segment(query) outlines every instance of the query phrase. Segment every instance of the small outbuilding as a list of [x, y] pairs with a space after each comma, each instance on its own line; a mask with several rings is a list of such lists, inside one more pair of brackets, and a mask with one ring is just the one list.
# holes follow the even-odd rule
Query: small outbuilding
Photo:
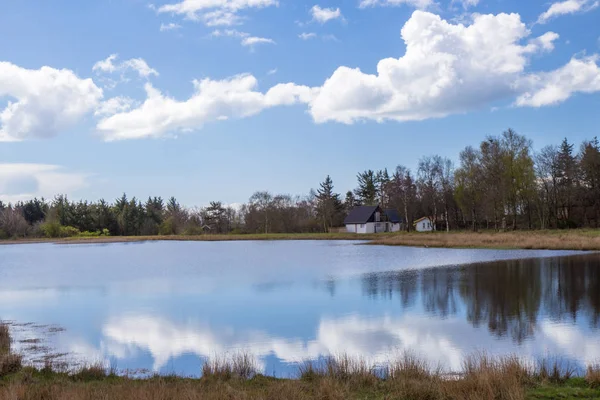
[[414, 222], [414, 223], [416, 231], [421, 232], [430, 232], [436, 230], [434, 229], [434, 225], [433, 223], [429, 217], [423, 217], [418, 219]]
[[369, 233], [392, 232], [400, 231], [404, 227], [404, 222], [396, 210], [391, 209], [387, 210], [383, 210], [378, 206], [359, 206], [352, 209], [344, 221], [347, 232], [364, 234]]

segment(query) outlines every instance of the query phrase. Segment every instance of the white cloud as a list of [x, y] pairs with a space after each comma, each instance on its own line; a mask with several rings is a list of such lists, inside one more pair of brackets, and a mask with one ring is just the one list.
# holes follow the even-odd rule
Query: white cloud
[[264, 93], [256, 91], [258, 83], [253, 75], [239, 75], [228, 79], [222, 80], [204, 79], [200, 81], [194, 81], [195, 92], [188, 100], [180, 101], [166, 96], [149, 84], [146, 84], [147, 99], [138, 108], [110, 116], [101, 120], [97, 126], [98, 131], [108, 140], [115, 140], [165, 136], [175, 132], [198, 130], [206, 123], [231, 118], [242, 118], [254, 115], [267, 108], [298, 103], [308, 103], [314, 95], [314, 90], [307, 87], [293, 84], [278, 84]]
[[239, 24], [242, 18], [238, 13], [242, 10], [250, 8], [261, 8], [278, 5], [278, 0], [184, 0], [178, 3], [163, 5], [157, 9], [157, 13], [168, 13], [182, 15], [191, 20], [204, 22], [207, 26], [232, 25]]
[[334, 8], [322, 8], [318, 5], [314, 5], [310, 10], [313, 20], [323, 24], [329, 21], [334, 19], [343, 18], [341, 12], [340, 8], [332, 9]]
[[270, 70], [267, 72], [267, 75], [273, 75], [277, 73], [279, 71], [277, 70], [279, 69], [275, 68]]
[[359, 5], [360, 8], [363, 8], [377, 6], [396, 6], [407, 5], [419, 9], [426, 9], [431, 7], [435, 4], [435, 0], [362, 0]]
[[80, 121], [84, 116], [95, 108], [103, 95], [102, 90], [96, 86], [91, 79], [81, 79], [73, 71], [65, 69], [59, 70], [45, 66], [37, 70], [26, 69], [7, 62], [0, 62], [0, 99], [7, 97], [9, 101], [6, 107], [0, 110], [0, 141], [17, 141], [33, 138], [46, 138], [54, 136], [63, 130], [70, 128]]
[[122, 63], [122, 68], [127, 69], [131, 69], [137, 72], [141, 76], [139, 77], [147, 78], [151, 75], [159, 76], [158, 72], [154, 69], [149, 67], [145, 60], [140, 58], [131, 59], [126, 61]]
[[244, 46], [250, 47], [259, 44], [276, 44], [275, 41], [269, 38], [265, 38], [259, 37], [250, 36], [243, 39], [241, 43], [243, 47]]
[[15, 202], [29, 199], [35, 197], [43, 197], [50, 198], [58, 193], [69, 194], [77, 190], [87, 186], [87, 179], [88, 175], [80, 173], [66, 171], [61, 167], [56, 165], [34, 164], [2, 163], [0, 166], [0, 199], [6, 202]]
[[181, 25], [175, 23], [171, 23], [167, 24], [161, 23], [160, 27], [160, 31], [162, 32], [176, 30], [181, 29]]
[[307, 40], [312, 39], [317, 37], [317, 34], [312, 32], [308, 33], [302, 32], [304, 33], [299, 34], [298, 37], [303, 40]]
[[132, 99], [127, 97], [117, 96], [102, 102], [98, 106], [94, 113], [95, 116], [105, 116], [128, 111], [136, 102]]
[[128, 70], [132, 70], [138, 73], [139, 77], [148, 78], [152, 75], [158, 76], [159, 75], [157, 71], [149, 66], [146, 61], [141, 58], [136, 58], [127, 60], [119, 64], [113, 63], [118, 59], [118, 54], [112, 54], [104, 60], [99, 61], [93, 66], [92, 70], [97, 73], [103, 72], [108, 73], [123, 72]]
[[579, 59], [574, 57], [568, 64], [560, 68], [550, 72], [532, 74], [523, 79], [520, 85], [528, 90], [519, 96], [516, 101], [516, 105], [521, 106], [541, 107], [542, 106], [554, 105], [565, 101], [575, 93], [589, 93], [600, 92], [600, 68], [597, 63], [599, 56], [594, 56]]
[[252, 47], [258, 44], [277, 44], [273, 39], [267, 38], [252, 36], [248, 33], [238, 31], [234, 29], [228, 29], [224, 30], [216, 30], [211, 33], [211, 36], [216, 37], [229, 37], [240, 38], [241, 40], [240, 42], [242, 46], [248, 47]]
[[480, 1], [481, 0], [452, 0], [452, 3], [460, 3], [465, 10], [471, 7], [474, 7], [478, 5]]
[[590, 0], [564, 0], [566, 1], [556, 2], [551, 5], [548, 10], [541, 14], [538, 19], [538, 23], [545, 23], [554, 18], [563, 15], [572, 14], [580, 12], [585, 12], [590, 11], [596, 8], [600, 5], [600, 1]]
[[542, 49], [546, 51], [552, 51], [555, 47], [554, 42], [560, 37], [557, 33], [553, 32], [547, 32], [539, 37], [535, 39], [531, 42], [533, 45], [538, 46]]
[[519, 43], [530, 34], [518, 14], [476, 15], [471, 25], [452, 24], [431, 13], [416, 10], [402, 29], [401, 34], [406, 46], [406, 54], [398, 59], [391, 58], [383, 59], [377, 64], [377, 74], [367, 74], [356, 68], [340, 67], [325, 82], [318, 95], [310, 104], [310, 112], [317, 123], [332, 121], [347, 123], [369, 119], [378, 121], [391, 120], [405, 121], [441, 117], [456, 113], [463, 113], [494, 101], [515, 95], [514, 83], [522, 74], [527, 64], [529, 55], [541, 48], [535, 44], [523, 45]]

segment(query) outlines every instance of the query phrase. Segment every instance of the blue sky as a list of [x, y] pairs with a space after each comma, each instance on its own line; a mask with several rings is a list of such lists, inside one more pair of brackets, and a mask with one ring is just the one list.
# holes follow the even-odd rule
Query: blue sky
[[0, 3], [0, 199], [7, 201], [65, 193], [76, 199], [114, 199], [125, 191], [131, 196], [174, 195], [185, 205], [203, 205], [214, 199], [233, 204], [243, 202], [256, 190], [304, 195], [330, 173], [339, 193], [354, 188], [357, 171], [404, 165], [415, 169], [420, 156], [438, 154], [456, 159], [461, 149], [510, 127], [534, 140], [534, 150], [567, 137], [577, 143], [600, 134], [600, 58], [600, 6], [595, 0], [538, 1], [494, 0], [329, 0], [301, 1], [275, 0], [155, 0], [154, 5], [142, 0], [44, 1], [20, 0]]

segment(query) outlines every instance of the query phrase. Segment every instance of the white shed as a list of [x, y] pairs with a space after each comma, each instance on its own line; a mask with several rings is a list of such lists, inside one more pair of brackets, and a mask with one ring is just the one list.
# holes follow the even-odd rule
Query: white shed
[[421, 232], [430, 232], [435, 230], [433, 222], [431, 221], [429, 217], [422, 217], [414, 222], [415, 227], [416, 231]]

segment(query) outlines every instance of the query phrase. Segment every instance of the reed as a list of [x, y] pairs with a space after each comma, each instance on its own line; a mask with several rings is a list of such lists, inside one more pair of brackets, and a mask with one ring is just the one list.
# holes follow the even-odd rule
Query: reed
[[[527, 398], [547, 398], [568, 397], [572, 388], [568, 383], [576, 372], [558, 360], [542, 360], [537, 364], [525, 361], [516, 356], [495, 357], [484, 353], [476, 353], [465, 359], [462, 370], [452, 373], [431, 365], [413, 353], [406, 352], [392, 358], [383, 366], [344, 354], [328, 357], [320, 361], [302, 363], [299, 367], [299, 379], [278, 379], [260, 374], [258, 364], [252, 355], [242, 352], [220, 357], [214, 357], [204, 362], [201, 379], [157, 376], [147, 379], [137, 379], [121, 375], [99, 363], [84, 366], [72, 372], [55, 372], [50, 365], [42, 370], [21, 366], [21, 358], [9, 352], [0, 356], [0, 399], [38, 400], [67, 399], [71, 400], [104, 399], [127, 400], [182, 399], [194, 400], [257, 399], [290, 400], [325, 399], [333, 400], [358, 399], [370, 400], [391, 399], [434, 400], [490, 399], [503, 400], [523, 400]], [[600, 397], [600, 365], [588, 367], [585, 379], [578, 378], [584, 386], [577, 387], [577, 395], [581, 398]], [[9, 331], [2, 329], [10, 344]], [[551, 393], [549, 397], [542, 397], [544, 393]]]
[[217, 356], [207, 359], [203, 365], [202, 370], [202, 377], [209, 379], [219, 379], [223, 380], [240, 379], [249, 379], [255, 376], [258, 372], [258, 365], [254, 357], [248, 353], [240, 352], [229, 356]]

